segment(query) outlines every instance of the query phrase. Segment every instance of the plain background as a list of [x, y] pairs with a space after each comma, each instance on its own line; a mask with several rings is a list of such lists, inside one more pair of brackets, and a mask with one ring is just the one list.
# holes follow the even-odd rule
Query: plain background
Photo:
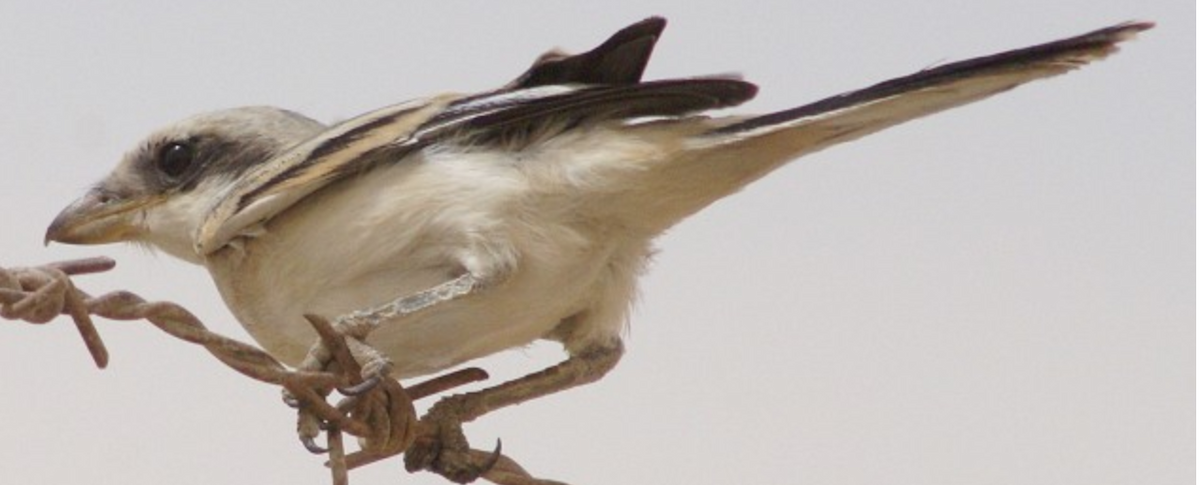
[[[647, 78], [741, 72], [763, 90], [741, 113], [781, 109], [945, 62], [1060, 38], [1129, 19], [1154, 19], [1160, 26], [1098, 65], [802, 159], [664, 235], [631, 324], [627, 358], [601, 383], [489, 415], [466, 429], [476, 446], [488, 449], [501, 436], [506, 451], [537, 475], [576, 483], [1101, 484], [1195, 483], [1195, 3], [1183, 0], [1056, 2], [1021, 0], [890, 2], [867, 1], [639, 2], [358, 2], [336, 7], [329, 2], [29, 2], [0, 3], [0, 265], [25, 265], [104, 253], [119, 260], [118, 270], [78, 281], [91, 292], [121, 289], [182, 303], [222, 333], [244, 338], [201, 269], [132, 247], [41, 247], [47, 222], [152, 129], [197, 112], [249, 104], [276, 104], [331, 122], [391, 103], [447, 90], [477, 91], [505, 83], [548, 47], [587, 50], [623, 26], [655, 13], [671, 19]], [[97, 484], [328, 483], [321, 461], [295, 443], [293, 417], [273, 389], [242, 378], [201, 351], [141, 324], [99, 322], [113, 356], [109, 370], [96, 371], [67, 321], [41, 327], [0, 322], [0, 481], [7, 483]], [[501, 380], [540, 368], [562, 357], [555, 346], [537, 345], [480, 362]], [[406, 476], [397, 460], [354, 473], [353, 484], [445, 484], [435, 475]]]

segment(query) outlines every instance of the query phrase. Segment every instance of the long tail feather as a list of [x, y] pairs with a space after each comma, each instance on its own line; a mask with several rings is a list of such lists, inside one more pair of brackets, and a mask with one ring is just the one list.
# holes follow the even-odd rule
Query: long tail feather
[[748, 119], [734, 119], [691, 138], [685, 149], [692, 153], [658, 173], [668, 186], [658, 189], [673, 191], [669, 220], [660, 221], [668, 225], [739, 189], [791, 160], [836, 144], [846, 142], [904, 122], [992, 96], [1028, 82], [1061, 74], [1114, 53], [1118, 44], [1154, 26], [1147, 22], [1128, 22], [1074, 37], [1030, 47], [943, 65], [798, 107]]
[[[881, 108], [889, 108], [883, 117], [875, 116], [870, 118], [893, 124], [978, 100], [1031, 81], [1060, 74], [1106, 57], [1117, 51], [1117, 43], [1132, 39], [1137, 33], [1153, 27], [1151, 22], [1128, 22], [1074, 37], [1029, 47], [947, 64], [798, 107], [754, 118], [719, 128], [710, 133], [716, 137], [741, 134], [750, 135], [759, 132], [849, 115], [851, 110], [877, 111]], [[909, 96], [927, 91], [925, 97], [916, 102]], [[895, 103], [876, 107], [878, 103], [888, 101]]]

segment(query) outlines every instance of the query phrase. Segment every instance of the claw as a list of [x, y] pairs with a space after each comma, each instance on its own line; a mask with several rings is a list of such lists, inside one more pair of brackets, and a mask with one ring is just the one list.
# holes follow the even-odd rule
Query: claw
[[301, 404], [299, 400], [294, 396], [289, 393], [285, 392], [283, 396], [282, 395], [282, 400], [287, 407], [294, 409], [299, 409]]
[[311, 453], [316, 454], [326, 454], [329, 450], [316, 444], [315, 439], [311, 437], [306, 436], [301, 438], [301, 442], [306, 449]]
[[498, 437], [496, 446], [486, 462], [479, 467], [478, 476], [481, 477], [489, 472], [493, 468], [494, 468], [502, 456], [502, 443]]
[[339, 387], [337, 391], [346, 396], [360, 396], [372, 390], [382, 382], [382, 377], [378, 375], [373, 375], [357, 384], [346, 387]]

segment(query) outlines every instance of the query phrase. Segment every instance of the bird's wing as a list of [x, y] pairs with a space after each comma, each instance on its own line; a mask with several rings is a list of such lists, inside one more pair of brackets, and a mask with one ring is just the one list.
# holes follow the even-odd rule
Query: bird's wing
[[434, 142], [458, 138], [467, 139], [474, 145], [498, 142], [512, 143], [549, 126], [567, 127], [585, 122], [646, 117], [671, 117], [737, 105], [755, 96], [755, 85], [735, 78], [698, 78], [615, 85], [548, 85], [476, 96], [445, 95], [383, 108], [342, 123], [246, 173], [222, 195], [194, 236], [197, 254], [207, 255], [222, 248], [236, 237], [254, 233], [256, 228], [312, 193], [336, 181], [383, 164], [400, 163], [408, 155]]

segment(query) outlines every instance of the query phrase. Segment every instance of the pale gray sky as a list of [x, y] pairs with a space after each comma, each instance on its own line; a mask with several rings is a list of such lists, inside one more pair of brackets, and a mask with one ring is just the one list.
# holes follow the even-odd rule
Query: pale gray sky
[[[183, 303], [221, 332], [245, 338], [200, 268], [127, 247], [41, 247], [43, 231], [56, 212], [109, 170], [123, 152], [152, 129], [197, 112], [249, 104], [276, 104], [328, 121], [443, 90], [480, 90], [504, 83], [550, 46], [586, 50], [627, 24], [656, 13], [671, 19], [647, 78], [739, 72], [762, 87], [761, 96], [740, 112], [777, 110], [944, 62], [1068, 36], [1129, 19], [1156, 20], [1160, 25], [1104, 63], [803, 159], [688, 221], [665, 236], [633, 319], [626, 360], [601, 383], [489, 415], [466, 430], [480, 448], [502, 436], [505, 450], [537, 475], [578, 483], [1193, 484], [1195, 472], [1195, 3], [1182, 0], [1055, 2], [1025, 0], [642, 2], [357, 2], [347, 7], [324, 3], [0, 2], [0, 222], [0, 265], [22, 265], [105, 253], [120, 261], [115, 272], [78, 281], [92, 292], [123, 289]], [[113, 357], [109, 370], [96, 371], [66, 321], [40, 328], [0, 322], [1, 482], [91, 484], [328, 483], [321, 460], [305, 453], [293, 439], [293, 418], [272, 389], [240, 377], [199, 349], [172, 340], [149, 326], [100, 321]], [[553, 346], [539, 346], [479, 362], [501, 379], [550, 365], [561, 356]], [[406, 476], [396, 460], [354, 473], [353, 484], [445, 484], [434, 475]]]

